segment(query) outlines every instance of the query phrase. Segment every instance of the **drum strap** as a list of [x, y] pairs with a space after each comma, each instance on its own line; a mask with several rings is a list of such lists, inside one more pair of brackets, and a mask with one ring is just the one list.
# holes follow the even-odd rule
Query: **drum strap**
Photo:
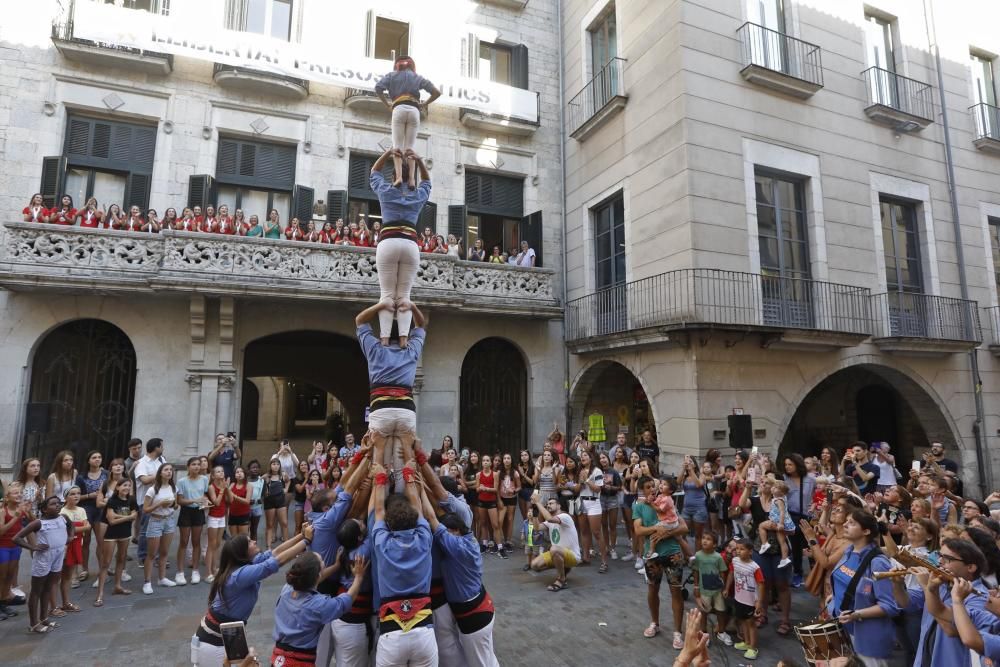
[[839, 611], [854, 611], [854, 607], [856, 591], [861, 579], [869, 569], [871, 564], [875, 557], [883, 553], [877, 546], [873, 546], [861, 559], [860, 563], [848, 585], [843, 596]]

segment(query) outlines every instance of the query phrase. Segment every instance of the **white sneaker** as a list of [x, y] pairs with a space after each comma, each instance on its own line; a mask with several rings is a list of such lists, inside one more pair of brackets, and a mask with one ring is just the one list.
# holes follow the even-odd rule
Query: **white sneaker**
[[176, 575], [174, 580], [176, 585], [182, 586], [187, 584], [187, 581], [184, 572], [178, 572]]
[[197, 570], [193, 570], [191, 577], [191, 583], [192, 585], [200, 583], [201, 579], [200, 572]]
[[121, 580], [123, 581], [121, 582], [128, 582], [132, 580], [131, 574], [130, 576], [127, 572], [128, 571], [123, 571]]
[[93, 582], [91, 587], [95, 589], [98, 587], [99, 579], [100, 578], [95, 578], [95, 579]]
[[778, 565], [778, 569], [782, 569], [792, 564], [792, 562], [789, 557], [784, 559], [780, 560]]
[[151, 583], [147, 582], [143, 584], [142, 590], [143, 594], [148, 595], [152, 595], [153, 591]]
[[729, 634], [725, 632], [721, 632], [716, 635], [717, 639], [727, 646], [733, 646], [733, 640]]
[[638, 556], [635, 558], [635, 562], [634, 566], [637, 571], [641, 571], [644, 566], [644, 560], [642, 556]]
[[177, 584], [172, 580], [166, 577], [159, 580], [158, 585], [162, 587], [175, 587]]
[[769, 550], [770, 546], [771, 546], [769, 542], [767, 542], [762, 545], [759, 549], [759, 554], [764, 554]]
[[215, 579], [214, 575], [212, 573], [205, 577], [206, 584], [207, 583], [213, 583]]
[[612, 548], [609, 555], [611, 560], [618, 560], [618, 556], [616, 551]]
[[27, 596], [21, 588], [17, 586], [11, 588], [11, 592], [15, 595], [20, 597], [24, 597], [26, 598]]
[[630, 562], [634, 560], [635, 556], [631, 550], [630, 550], [625, 553], [625, 555], [620, 559], [623, 561]]

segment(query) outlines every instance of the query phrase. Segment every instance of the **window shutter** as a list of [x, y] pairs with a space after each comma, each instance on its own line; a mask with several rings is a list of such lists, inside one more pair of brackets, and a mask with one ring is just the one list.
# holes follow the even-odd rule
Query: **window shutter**
[[418, 220], [418, 234], [422, 234], [422, 230], [426, 227], [430, 227], [433, 233], [437, 235], [437, 207], [436, 203], [427, 202], [421, 211]]
[[237, 164], [239, 149], [237, 142], [226, 139], [219, 139], [217, 165], [216, 173], [220, 177], [237, 175]]
[[132, 126], [120, 125], [115, 125], [111, 130], [110, 153], [108, 157], [112, 160], [121, 162], [130, 160], [132, 152], [133, 130]]
[[70, 118], [68, 128], [65, 145], [65, 152], [67, 156], [74, 157], [74, 156], [85, 157], [89, 154], [88, 149], [89, 149], [92, 121], [88, 119], [74, 118]]
[[274, 146], [273, 161], [273, 178], [276, 183], [286, 183], [293, 184], [295, 179], [295, 169], [297, 153], [296, 147], [292, 146]]
[[536, 257], [535, 266], [539, 267], [543, 265], [542, 260], [542, 211], [537, 211], [522, 218], [520, 229], [520, 239], [528, 242], [530, 247], [535, 251]]
[[220, 138], [217, 159], [216, 176], [230, 184], [273, 189], [292, 190], [294, 186], [297, 148], [294, 146]]
[[374, 10], [368, 10], [366, 18], [366, 32], [365, 55], [370, 58], [374, 56], [376, 21], [376, 16]]
[[334, 223], [338, 218], [345, 219], [348, 211], [348, 192], [344, 190], [327, 190], [327, 220]]
[[448, 222], [447, 231], [449, 235], [453, 235], [462, 241], [463, 246], [467, 246], [466, 231], [466, 220], [467, 214], [465, 205], [453, 205], [448, 207]]
[[523, 179], [505, 176], [466, 171], [465, 188], [465, 204], [472, 212], [520, 218], [523, 216]]
[[[251, 144], [241, 143], [239, 146], [239, 153], [238, 174], [241, 176], [246, 176], [250, 177], [258, 175], [258, 171], [266, 171], [266, 167], [262, 164], [260, 169], [258, 169], [257, 158], [257, 147]], [[266, 148], [262, 148], [262, 152], [266, 153], [262, 157], [262, 162], [270, 162], [270, 152]]]
[[134, 163], [148, 168], [151, 172], [153, 167], [157, 132], [156, 128], [148, 127], [134, 127], [132, 131], [132, 154], [131, 158]]
[[511, 65], [511, 81], [513, 86], [519, 88], [528, 90], [529, 88], [528, 48], [524, 45], [517, 45], [512, 48]]
[[299, 185], [295, 185], [293, 191], [292, 209], [294, 216], [299, 218], [300, 222], [304, 224], [312, 220], [313, 213], [314, 193], [314, 189]]
[[148, 206], [151, 181], [151, 174], [130, 173], [126, 184], [124, 208], [127, 208], [133, 205], [139, 206], [142, 211], [146, 210]]
[[349, 162], [348, 188], [352, 196], [369, 197], [373, 194], [370, 188], [369, 181], [369, 175], [373, 162], [369, 157], [362, 155], [352, 155]]
[[479, 77], [479, 61], [480, 41], [477, 35], [473, 33], [469, 33], [467, 39], [466, 60], [467, 58], [466, 69], [467, 76], [474, 79]]
[[[95, 122], [93, 125], [93, 140], [89, 154], [93, 157], [107, 159], [113, 159], [111, 152], [111, 140], [112, 128], [109, 123]], [[126, 128], [129, 136], [129, 141], [131, 133], [130, 128]]]
[[189, 177], [189, 192], [187, 204], [188, 207], [200, 206], [204, 209], [208, 204], [214, 204], [215, 195], [214, 190], [214, 180], [212, 176], [208, 175], [193, 175]]
[[65, 156], [43, 157], [41, 181], [39, 191], [47, 208], [53, 208], [64, 187], [64, 180], [67, 168], [68, 160]]

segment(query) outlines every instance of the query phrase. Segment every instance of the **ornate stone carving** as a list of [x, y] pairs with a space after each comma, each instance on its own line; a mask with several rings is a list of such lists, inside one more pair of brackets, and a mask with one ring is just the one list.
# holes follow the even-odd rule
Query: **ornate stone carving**
[[229, 375], [220, 375], [218, 379], [218, 390], [226, 392], [231, 391], [235, 383], [235, 376]]
[[131, 234], [106, 230], [102, 233], [89, 233], [79, 230], [61, 230], [57, 227], [35, 225], [27, 227], [8, 228], [4, 251], [4, 259], [18, 263], [130, 270], [155, 270], [162, 255], [162, 248], [157, 244], [150, 244], [144, 238]]
[[200, 391], [202, 384], [202, 376], [193, 374], [186, 374], [184, 379], [188, 384], [191, 391]]

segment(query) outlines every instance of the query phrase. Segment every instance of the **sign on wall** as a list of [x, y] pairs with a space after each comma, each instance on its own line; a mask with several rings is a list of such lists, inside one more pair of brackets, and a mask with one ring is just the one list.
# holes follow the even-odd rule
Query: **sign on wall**
[[[197, 26], [158, 14], [132, 10], [125, 11], [112, 5], [94, 2], [77, 2], [73, 16], [73, 37], [112, 47], [124, 47], [176, 55], [344, 87], [372, 91], [379, 78], [392, 69], [392, 62], [363, 57], [332, 61], [328, 51], [290, 42], [269, 39], [257, 34], [228, 30], [210, 25]], [[506, 116], [534, 123], [538, 121], [537, 93], [488, 81], [458, 77], [439, 76], [433, 70], [422, 73], [443, 92], [436, 104], [474, 109], [485, 113]]]

